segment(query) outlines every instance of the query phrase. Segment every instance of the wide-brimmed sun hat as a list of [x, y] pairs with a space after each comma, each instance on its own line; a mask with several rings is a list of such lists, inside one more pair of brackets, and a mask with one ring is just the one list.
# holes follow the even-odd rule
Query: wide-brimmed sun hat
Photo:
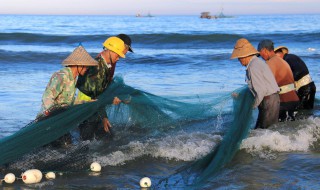
[[235, 45], [230, 59], [241, 58], [247, 57], [247, 56], [259, 54], [259, 53], [254, 47], [247, 39], [243, 38], [242, 38], [238, 40]]
[[85, 49], [82, 45], [80, 45], [76, 48], [75, 48], [73, 52], [64, 60], [63, 59], [62, 65], [67, 66], [74, 66], [72, 65], [81, 66], [98, 66], [98, 62], [90, 56], [90, 55]]
[[281, 50], [283, 54], [288, 54], [289, 53], [289, 49], [285, 46], [279, 46], [274, 49], [275, 52]]

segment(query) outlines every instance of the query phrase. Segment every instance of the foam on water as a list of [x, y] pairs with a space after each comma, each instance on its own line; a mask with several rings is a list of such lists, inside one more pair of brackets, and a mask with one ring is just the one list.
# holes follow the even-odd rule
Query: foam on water
[[169, 136], [159, 139], [150, 139], [145, 142], [133, 141], [126, 145], [119, 147], [119, 150], [112, 152], [107, 155], [100, 155], [97, 153], [93, 155], [93, 160], [99, 162], [103, 166], [109, 165], [113, 166], [126, 164], [124, 162], [130, 161], [143, 156], [150, 156], [156, 158], [164, 158], [169, 160], [190, 161], [195, 160], [209, 153], [212, 149], [212, 148], [223, 138], [219, 135], [210, 134], [197, 132], [191, 133], [187, 133], [183, 132], [177, 135]]
[[269, 129], [265, 129], [253, 130], [248, 138], [242, 141], [240, 148], [251, 154], [256, 155], [262, 158], [274, 158], [276, 152], [308, 152], [314, 146], [320, 138], [320, 119], [311, 117], [305, 120], [298, 121], [299, 125], [295, 127], [290, 126], [290, 122], [289, 122], [283, 126], [276, 125], [276, 126]]

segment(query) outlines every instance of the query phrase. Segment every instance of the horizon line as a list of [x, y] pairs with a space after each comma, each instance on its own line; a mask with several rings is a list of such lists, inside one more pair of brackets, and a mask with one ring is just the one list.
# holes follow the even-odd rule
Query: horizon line
[[[0, 13], [1, 16], [5, 15], [16, 16], [14, 15], [25, 16], [134, 16], [135, 18], [136, 14], [51, 14], [33, 13]], [[270, 14], [262, 13], [258, 13], [254, 14], [224, 14], [227, 16], [252, 16], [256, 15], [258, 16], [277, 15], [320, 15], [320, 13], [274, 13]], [[195, 13], [189, 14], [150, 14], [153, 16], [197, 16], [201, 14], [201, 12], [198, 14], [193, 14]], [[142, 18], [146, 16], [148, 14], [141, 14]]]

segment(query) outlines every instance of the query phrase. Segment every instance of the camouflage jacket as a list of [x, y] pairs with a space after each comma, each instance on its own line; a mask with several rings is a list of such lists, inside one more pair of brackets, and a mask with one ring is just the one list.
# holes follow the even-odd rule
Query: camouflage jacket
[[71, 69], [69, 67], [65, 67], [59, 71], [55, 72], [52, 76], [47, 86], [42, 98], [42, 103], [41, 114], [42, 112], [47, 110], [54, 106], [72, 105], [74, 100], [75, 92], [76, 88], [75, 87], [76, 81], [73, 76]]
[[90, 67], [87, 71], [83, 76], [79, 76], [76, 87], [82, 92], [93, 99], [96, 99], [107, 87], [111, 81], [112, 79], [114, 70], [112, 69], [111, 64], [108, 68], [107, 64], [100, 54], [96, 59], [98, 62], [98, 67]]

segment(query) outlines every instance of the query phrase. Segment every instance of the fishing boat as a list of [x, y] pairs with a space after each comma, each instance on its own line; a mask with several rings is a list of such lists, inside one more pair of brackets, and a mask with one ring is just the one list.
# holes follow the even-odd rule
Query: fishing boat
[[223, 13], [223, 7], [218, 15], [211, 15], [210, 12], [201, 12], [200, 18], [212, 19], [225, 18], [233, 18], [233, 16], [228, 16]]
[[216, 19], [218, 17], [210, 15], [210, 12], [202, 12], [200, 16], [200, 18], [212, 19]]
[[228, 16], [223, 13], [223, 7], [220, 12], [216, 17], [219, 18], [232, 18], [235, 16]]
[[155, 17], [149, 13], [147, 15], [143, 15], [139, 13], [138, 14], [137, 12], [136, 17]]

